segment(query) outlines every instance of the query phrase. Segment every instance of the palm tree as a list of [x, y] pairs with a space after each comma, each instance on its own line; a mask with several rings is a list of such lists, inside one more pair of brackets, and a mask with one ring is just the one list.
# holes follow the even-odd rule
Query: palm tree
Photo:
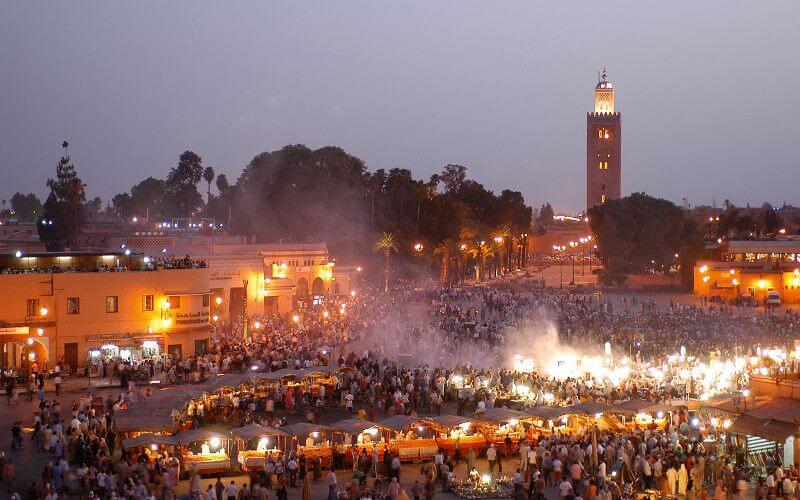
[[[501, 226], [491, 234], [492, 240], [496, 245], [497, 253], [497, 260], [499, 263], [499, 272], [502, 274], [503, 269], [506, 265], [505, 261], [507, 256], [510, 257], [510, 253], [512, 241], [512, 228], [508, 223]], [[511, 267], [509, 262], [507, 267]]]
[[468, 249], [467, 253], [475, 257], [477, 261], [476, 272], [476, 281], [480, 282], [485, 268], [487, 259], [495, 255], [496, 251], [495, 247], [483, 240], [474, 247]]
[[215, 177], [215, 172], [213, 167], [209, 166], [204, 169], [203, 174], [203, 178], [207, 183], [208, 188], [207, 189], [207, 202], [210, 201], [211, 194], [210, 187]]
[[434, 255], [441, 257], [440, 278], [440, 285], [443, 286], [449, 287], [450, 283], [449, 274], [452, 258], [458, 254], [459, 250], [458, 244], [453, 240], [448, 238], [441, 242], [434, 250]]
[[389, 259], [391, 250], [392, 251], [398, 252], [398, 242], [395, 234], [388, 232], [381, 233], [373, 246], [373, 251], [377, 252], [379, 251], [383, 251], [385, 259], [384, 278], [384, 289], [385, 293], [388, 293], [389, 285]]

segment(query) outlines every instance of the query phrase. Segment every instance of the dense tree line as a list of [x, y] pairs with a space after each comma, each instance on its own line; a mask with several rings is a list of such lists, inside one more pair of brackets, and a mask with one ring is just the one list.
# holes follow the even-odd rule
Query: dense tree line
[[590, 228], [596, 239], [597, 248], [596, 252], [604, 266], [601, 278], [608, 282], [623, 280], [623, 275], [650, 272], [668, 273], [674, 270], [679, 270], [685, 283], [690, 282], [693, 264], [701, 257], [704, 247], [704, 241], [697, 224], [679, 207], [670, 201], [656, 198], [640, 193], [635, 193], [622, 199], [612, 200], [588, 210]]

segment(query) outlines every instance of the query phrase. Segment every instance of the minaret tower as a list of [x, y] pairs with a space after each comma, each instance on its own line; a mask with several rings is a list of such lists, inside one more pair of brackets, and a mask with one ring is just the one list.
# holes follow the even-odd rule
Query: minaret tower
[[611, 199], [617, 199], [621, 197], [621, 113], [615, 110], [615, 97], [613, 84], [607, 80], [605, 67], [599, 77], [594, 94], [594, 111], [587, 114], [587, 209], [600, 205]]

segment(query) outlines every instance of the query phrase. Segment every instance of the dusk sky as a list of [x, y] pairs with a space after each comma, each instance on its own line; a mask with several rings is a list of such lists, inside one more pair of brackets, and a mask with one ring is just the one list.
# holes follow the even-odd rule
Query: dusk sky
[[54, 176], [63, 138], [70, 139], [72, 157], [87, 186], [87, 195], [106, 199], [148, 176], [164, 177], [181, 152], [189, 148], [233, 181], [254, 154], [299, 142], [313, 148], [334, 144], [363, 159], [370, 169], [404, 167], [425, 178], [450, 162], [469, 166], [470, 174], [496, 191], [506, 187], [521, 191], [534, 207], [550, 201], [556, 209], [582, 210], [585, 200], [585, 126], [598, 70], [605, 66], [617, 90], [617, 109], [622, 111], [623, 194], [640, 191], [695, 205], [721, 201], [800, 204], [799, 156], [800, 132], [800, 7], [797, 1], [616, 2], [334, 1], [290, 2], [88, 2], [4, 1], [0, 18], [0, 198], [20, 191], [46, 195], [45, 178]]

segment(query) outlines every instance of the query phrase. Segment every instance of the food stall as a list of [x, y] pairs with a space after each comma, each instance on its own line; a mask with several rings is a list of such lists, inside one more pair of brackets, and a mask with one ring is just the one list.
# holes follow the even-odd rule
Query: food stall
[[542, 435], [546, 435], [552, 432], [559, 434], [566, 434], [570, 433], [569, 422], [570, 407], [556, 406], [547, 406], [541, 405], [525, 409], [523, 412], [534, 419], [534, 425], [529, 429], [529, 433], [535, 437]]
[[410, 462], [419, 462], [430, 459], [438, 452], [438, 446], [435, 437], [435, 432], [430, 426], [423, 423], [420, 418], [406, 415], [396, 415], [382, 420], [378, 425], [383, 429], [389, 444], [389, 449], [399, 457], [401, 461]]
[[496, 445], [504, 445], [506, 437], [510, 438], [514, 446], [518, 445], [521, 440], [525, 437], [525, 429], [521, 422], [526, 421], [532, 421], [533, 417], [522, 412], [505, 408], [492, 408], [479, 413], [474, 414], [472, 418], [475, 420], [479, 431], [483, 434], [487, 441]]
[[154, 460], [162, 450], [166, 449], [174, 454], [175, 448], [178, 444], [177, 440], [172, 435], [162, 435], [147, 433], [131, 438], [123, 439], [121, 445], [124, 450], [133, 451], [140, 448], [150, 461]]
[[230, 430], [238, 450], [237, 459], [243, 471], [263, 470], [265, 456], [278, 456], [286, 447], [286, 441], [291, 438], [289, 434], [277, 428], [265, 427], [254, 423]]
[[288, 449], [293, 449], [304, 454], [309, 462], [316, 458], [320, 458], [322, 467], [328, 467], [331, 465], [333, 452], [330, 440], [328, 436], [332, 430], [329, 426], [301, 422], [282, 427], [279, 429], [295, 438], [288, 441], [292, 443]]
[[178, 430], [180, 422], [176, 414], [175, 410], [158, 408], [149, 408], [145, 406], [130, 406], [117, 412], [113, 416], [111, 427], [114, 431], [123, 438], [135, 437], [145, 433], [160, 434], [172, 434]]
[[[333, 433], [341, 434], [341, 440], [348, 450], [352, 450], [353, 447], [357, 448], [359, 453], [363, 450], [367, 451], [368, 455], [373, 456], [373, 452], [377, 450], [378, 456], [378, 461], [383, 463], [384, 457], [384, 450], [388, 448], [385, 438], [381, 433], [380, 430], [374, 422], [358, 419], [351, 418], [338, 421], [329, 425]], [[352, 463], [352, 453], [345, 453], [345, 460]]]
[[223, 433], [205, 429], [195, 429], [183, 432], [174, 436], [180, 447], [179, 455], [183, 470], [189, 471], [193, 470], [200, 474], [210, 474], [226, 472], [230, 469], [230, 457], [228, 452], [230, 443], [229, 438]]
[[680, 408], [660, 403], [655, 403], [651, 401], [638, 399], [633, 399], [616, 403], [610, 411], [612, 414], [621, 416], [623, 425], [630, 428], [664, 428], [670, 413], [678, 410]]
[[472, 418], [453, 415], [438, 415], [440, 416], [424, 417], [423, 421], [431, 426], [437, 433], [436, 441], [439, 448], [452, 453], [458, 449], [463, 457], [467, 452], [471, 448], [477, 456], [484, 452], [488, 445], [484, 436], [477, 431], [477, 427]]
[[626, 427], [615, 417], [611, 411], [613, 407], [606, 403], [595, 401], [585, 401], [568, 407], [571, 417], [569, 423], [574, 431], [576, 431], [580, 434], [591, 426], [595, 426], [601, 430], [609, 430], [622, 431]]

